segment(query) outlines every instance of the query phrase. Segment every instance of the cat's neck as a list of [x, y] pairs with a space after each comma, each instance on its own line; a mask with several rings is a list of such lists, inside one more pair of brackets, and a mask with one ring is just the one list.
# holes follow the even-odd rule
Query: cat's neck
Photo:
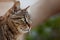
[[16, 36], [16, 40], [24, 40], [24, 34], [19, 34], [17, 35]]

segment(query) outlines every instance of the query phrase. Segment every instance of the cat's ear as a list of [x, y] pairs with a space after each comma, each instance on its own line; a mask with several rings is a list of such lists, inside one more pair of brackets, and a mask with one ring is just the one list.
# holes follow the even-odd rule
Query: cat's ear
[[24, 9], [26, 11], [30, 6], [29, 6]]
[[20, 8], [20, 1], [16, 1], [14, 5], [14, 9], [17, 10], [21, 9]]

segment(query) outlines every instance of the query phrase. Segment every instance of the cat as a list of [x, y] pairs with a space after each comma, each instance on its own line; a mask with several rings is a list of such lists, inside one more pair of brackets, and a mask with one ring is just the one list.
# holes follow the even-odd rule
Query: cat
[[[27, 8], [28, 10], [29, 6], [24, 9], [19, 8], [16, 6], [15, 5], [16, 9], [14, 7], [10, 10], [10, 14], [7, 18], [5, 22], [0, 26], [0, 37], [1, 39], [0, 40], [21, 40], [21, 38], [20, 37], [31, 30], [31, 19], [29, 18], [31, 18], [29, 14], [28, 13]], [[19, 3], [18, 1], [17, 3]], [[18, 6], [20, 6], [19, 4]], [[17, 5], [17, 4], [16, 3], [16, 5]], [[17, 10], [17, 8], [18, 8], [18, 9]]]

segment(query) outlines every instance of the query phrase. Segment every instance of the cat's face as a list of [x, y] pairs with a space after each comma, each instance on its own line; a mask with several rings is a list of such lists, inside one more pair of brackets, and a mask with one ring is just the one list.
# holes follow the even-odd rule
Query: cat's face
[[24, 33], [29, 32], [31, 28], [31, 23], [30, 16], [26, 10], [19, 10], [18, 12], [10, 16], [10, 17], [14, 23], [17, 28], [19, 32]]

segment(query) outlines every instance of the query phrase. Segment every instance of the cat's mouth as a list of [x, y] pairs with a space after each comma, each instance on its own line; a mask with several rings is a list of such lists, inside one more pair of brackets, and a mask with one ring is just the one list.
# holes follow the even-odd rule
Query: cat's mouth
[[32, 29], [30, 27], [26, 26], [26, 28], [25, 28], [21, 26], [20, 27], [19, 29], [18, 27], [18, 31], [22, 33], [26, 33], [30, 31]]

